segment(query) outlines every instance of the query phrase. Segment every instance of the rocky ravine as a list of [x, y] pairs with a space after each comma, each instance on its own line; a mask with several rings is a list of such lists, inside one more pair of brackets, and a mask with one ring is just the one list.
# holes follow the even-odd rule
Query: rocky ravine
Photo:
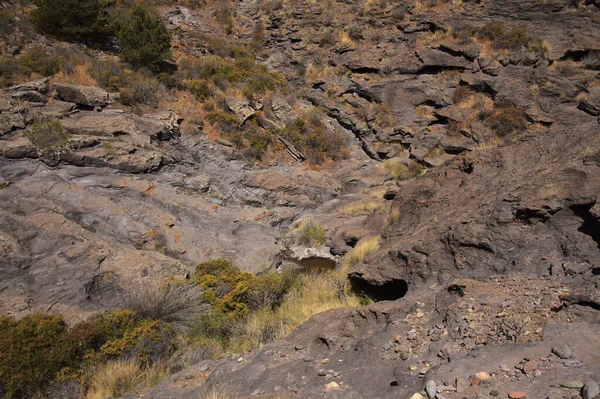
[[[353, 285], [377, 300], [391, 300], [358, 309], [336, 309], [316, 316], [285, 339], [236, 358], [202, 362], [171, 377], [142, 398], [191, 398], [215, 387], [246, 397], [272, 398], [411, 398], [415, 393], [449, 399], [467, 397], [595, 397], [600, 376], [599, 324], [600, 244], [600, 82], [596, 66], [582, 62], [600, 51], [599, 7], [596, 1], [488, 1], [472, 2], [329, 2], [329, 10], [306, 0], [267, 13], [253, 0], [236, 3], [242, 38], [261, 20], [266, 27], [264, 64], [283, 73], [300, 94], [299, 102], [326, 110], [329, 126], [347, 137], [353, 157], [325, 171], [308, 170], [292, 158], [264, 169], [256, 168], [231, 147], [209, 141], [204, 133], [181, 134], [181, 118], [167, 109], [136, 116], [115, 105], [114, 96], [99, 89], [58, 85], [43, 79], [0, 92], [0, 312], [20, 316], [37, 311], [63, 313], [72, 321], [119, 305], [119, 294], [136, 280], [191, 273], [196, 263], [218, 256], [236, 259], [236, 264], [254, 272], [281, 265], [290, 225], [308, 216], [327, 227], [329, 252], [341, 256], [363, 236], [382, 235], [382, 247], [349, 273]], [[541, 51], [529, 46], [518, 52], [492, 51], [485, 43], [457, 41], [451, 33], [463, 25], [479, 27], [498, 20], [547, 41], [551, 48]], [[39, 152], [23, 131], [39, 117], [57, 117], [72, 138], [68, 150]], [[203, 54], [191, 32], [202, 27], [210, 6], [203, 13], [182, 8], [168, 9], [165, 15], [182, 44], [178, 51]], [[522, 133], [501, 139], [495, 135], [497, 127], [478, 118], [482, 110], [501, 114], [506, 107], [523, 113]], [[380, 165], [388, 157], [417, 162], [429, 168], [424, 176], [397, 184]], [[324, 28], [347, 34], [352, 23], [362, 27], [362, 38], [328, 44]], [[349, 203], [374, 203], [378, 210], [347, 214], [342, 211]], [[400, 215], [384, 228], [386, 212]], [[579, 66], [575, 73], [564, 72], [567, 61]]]

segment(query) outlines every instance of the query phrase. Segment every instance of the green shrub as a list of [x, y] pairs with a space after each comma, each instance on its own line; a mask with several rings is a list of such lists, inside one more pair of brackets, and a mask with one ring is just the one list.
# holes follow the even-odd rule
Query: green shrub
[[55, 150], [67, 145], [69, 141], [69, 135], [64, 130], [59, 120], [49, 120], [47, 121], [42, 121], [34, 123], [26, 132], [25, 134], [32, 143], [38, 148], [43, 151]]
[[102, 355], [109, 359], [115, 359], [124, 356], [135, 356], [141, 364], [148, 365], [167, 358], [174, 350], [174, 345], [172, 341], [174, 337], [173, 331], [170, 325], [157, 320], [144, 319], [136, 323], [135, 327], [126, 331], [123, 336], [109, 341], [102, 345], [101, 350]]
[[61, 374], [68, 374], [68, 370], [76, 369], [82, 360], [86, 347], [79, 345], [78, 341], [73, 339], [69, 333], [67, 326], [61, 317], [49, 315], [36, 314], [17, 321], [9, 317], [0, 317], [0, 385], [6, 398], [18, 398], [33, 397], [42, 393], [47, 386]]
[[15, 59], [11, 58], [0, 58], [0, 87], [7, 87], [12, 85], [15, 83], [14, 78], [16, 74], [20, 73], [21, 69], [19, 63]]
[[278, 133], [293, 143], [295, 147], [305, 155], [309, 161], [315, 164], [321, 164], [328, 158], [336, 160], [344, 156], [344, 146], [340, 137], [334, 132], [329, 132], [322, 120], [322, 112], [317, 108], [312, 108], [306, 112], [303, 116], [297, 119], [292, 123], [284, 128], [279, 130]]
[[136, 4], [130, 9], [125, 17], [118, 22], [116, 31], [118, 40], [122, 50], [120, 56], [125, 61], [130, 63], [135, 67], [144, 67], [156, 68], [158, 63], [167, 59], [170, 57], [170, 35], [162, 19], [143, 6]]
[[92, 75], [96, 80], [100, 86], [110, 92], [118, 92], [126, 83], [126, 74], [125, 69], [121, 63], [113, 59], [99, 60], [95, 59], [93, 62], [91, 67]]
[[191, 80], [187, 82], [187, 88], [199, 101], [203, 102], [207, 100], [213, 96], [215, 90], [211, 84], [206, 80], [202, 79], [200, 80]]
[[99, 42], [105, 39], [107, 35], [111, 33], [111, 22], [107, 9], [111, 2], [107, 0], [32, 0], [37, 7], [31, 14], [32, 21], [39, 31], [66, 40], [80, 40], [88, 42]]
[[51, 76], [57, 73], [60, 69], [60, 61], [56, 54], [52, 54], [42, 46], [34, 46], [20, 56], [19, 60], [23, 73], [29, 75], [33, 73], [37, 73], [46, 76]]
[[159, 83], [155, 78], [139, 74], [134, 74], [134, 76], [128, 78], [126, 83], [127, 87], [122, 88], [119, 90], [120, 94], [120, 102], [125, 105], [131, 106], [139, 104], [156, 105], [157, 100], [156, 95], [159, 87]]
[[244, 135], [248, 142], [250, 146], [250, 155], [252, 159], [258, 160], [262, 159], [265, 152], [272, 141], [272, 136], [270, 133], [258, 130], [253, 129], [248, 133]]

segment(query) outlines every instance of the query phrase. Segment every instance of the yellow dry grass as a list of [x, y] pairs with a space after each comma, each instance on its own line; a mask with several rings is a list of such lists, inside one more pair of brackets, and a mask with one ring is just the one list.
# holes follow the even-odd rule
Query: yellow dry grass
[[225, 389], [227, 388], [213, 388], [209, 391], [204, 393], [199, 396], [199, 399], [236, 399], [238, 395], [231, 393], [230, 393]]
[[276, 309], [263, 309], [250, 315], [243, 326], [243, 332], [228, 349], [231, 353], [236, 353], [248, 351], [259, 346], [266, 336], [273, 338], [279, 338], [288, 334], [298, 326], [317, 314], [331, 309], [351, 307], [357, 307], [361, 305], [361, 299], [352, 292], [346, 276], [352, 267], [360, 263], [367, 255], [376, 251], [379, 247], [380, 236], [362, 239], [342, 260], [336, 269], [327, 271], [313, 271], [298, 275], [292, 288], [285, 298], [281, 306]]
[[343, 207], [337, 211], [338, 215], [343, 216], [348, 216], [352, 217], [370, 213], [377, 210], [382, 206], [380, 202], [372, 201], [358, 201], [360, 202], [351, 203]]
[[342, 262], [342, 271], [347, 272], [351, 267], [356, 265], [362, 262], [367, 255], [373, 253], [379, 249], [380, 241], [380, 236], [374, 237], [361, 239], [357, 244], [353, 250], [346, 254]]
[[53, 82], [58, 83], [70, 84], [79, 85], [99, 87], [98, 81], [91, 75], [89, 66], [84, 64], [80, 64], [75, 66], [72, 73], [68, 74], [64, 71], [60, 71], [52, 77]]
[[156, 364], [143, 370], [135, 360], [116, 360], [94, 368], [90, 377], [90, 389], [85, 399], [105, 399], [123, 396], [130, 394], [142, 392], [147, 389], [155, 385], [168, 376], [168, 371], [166, 366], [160, 364]]

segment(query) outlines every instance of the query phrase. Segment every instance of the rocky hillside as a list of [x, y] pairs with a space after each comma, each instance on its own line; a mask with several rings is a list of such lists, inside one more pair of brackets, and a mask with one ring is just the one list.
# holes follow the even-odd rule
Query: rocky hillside
[[[155, 5], [172, 36], [171, 77], [118, 66], [115, 54], [38, 36], [24, 21], [29, 8], [7, 3], [4, 14], [15, 13], [3, 35], [0, 75], [6, 84], [0, 92], [0, 313], [20, 318], [40, 312], [62, 314], [71, 324], [119, 307], [134, 285], [194, 278], [196, 264], [223, 257], [245, 272], [339, 269], [366, 306], [320, 312], [286, 336], [246, 353], [171, 368], [176, 373], [139, 398], [247, 397], [266, 398], [489, 398], [592, 398], [600, 394], [600, 90], [600, 5], [597, 1], [521, 0], [402, 0], [330, 1], [243, 0]], [[51, 74], [30, 66], [48, 62], [39, 52], [63, 60]], [[323, 235], [304, 242], [299, 235], [308, 224]], [[375, 244], [356, 258], [368, 242]]]

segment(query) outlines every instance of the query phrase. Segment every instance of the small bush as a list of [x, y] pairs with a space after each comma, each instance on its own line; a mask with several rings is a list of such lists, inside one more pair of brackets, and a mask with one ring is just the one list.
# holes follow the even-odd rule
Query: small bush
[[42, 121], [34, 123], [26, 132], [25, 134], [32, 143], [38, 148], [43, 151], [49, 151], [58, 149], [67, 145], [69, 141], [69, 135], [64, 130], [59, 120], [49, 120], [47, 121]]
[[149, 76], [145, 76], [140, 74], [135, 74], [135, 78], [131, 77], [128, 81], [127, 87], [122, 88], [119, 90], [120, 96], [120, 102], [124, 105], [133, 106], [139, 104], [156, 105], [157, 100], [156, 96], [159, 86], [159, 82], [155, 79]]
[[322, 120], [323, 116], [321, 111], [317, 108], [312, 108], [305, 113], [303, 117], [296, 119], [293, 123], [278, 131], [278, 133], [293, 143], [295, 147], [305, 155], [309, 161], [315, 164], [321, 164], [328, 158], [335, 160], [341, 159], [345, 156], [344, 145], [340, 137], [334, 132], [329, 132]]
[[358, 25], [352, 25], [348, 31], [348, 35], [350, 39], [357, 42], [362, 40], [364, 39], [362, 26]]
[[142, 67], [157, 68], [158, 63], [167, 59], [170, 57], [170, 34], [161, 18], [155, 15], [148, 9], [138, 4], [132, 7], [124, 18], [118, 22], [117, 37], [122, 50], [120, 56], [125, 61], [130, 63], [135, 67]]
[[203, 301], [201, 292], [196, 286], [181, 282], [171, 282], [159, 287], [156, 283], [140, 282], [133, 286], [124, 299], [124, 303], [125, 307], [132, 310], [141, 317], [164, 322], [178, 328], [187, 328], [196, 319], [208, 310], [208, 305]]
[[503, 137], [513, 133], [517, 133], [525, 130], [527, 126], [526, 112], [523, 108], [515, 106], [509, 106], [507, 107], [494, 109], [485, 119], [484, 123], [488, 125], [498, 137]]
[[469, 86], [457, 86], [453, 94], [453, 101], [456, 105], [456, 103], [460, 103], [465, 100], [469, 98], [474, 92]]
[[326, 236], [324, 228], [322, 226], [318, 225], [311, 221], [302, 224], [297, 233], [296, 240], [298, 244], [307, 247], [314, 247], [324, 245]]
[[56, 55], [49, 52], [42, 46], [34, 46], [19, 57], [19, 62], [21, 66], [23, 73], [30, 76], [33, 73], [37, 73], [46, 76], [51, 76], [57, 73], [60, 69], [59, 59]]
[[16, 74], [20, 73], [21, 69], [18, 62], [12, 58], [0, 58], [0, 87], [7, 87], [12, 85], [15, 83], [14, 78]]
[[0, 387], [2, 387], [4, 397], [11, 399], [31, 397], [41, 394], [50, 383], [57, 378], [60, 372], [67, 374], [69, 369], [76, 369], [80, 364], [85, 347], [81, 347], [76, 340], [71, 339], [67, 326], [61, 317], [48, 315], [36, 314], [17, 321], [9, 317], [0, 317]]
[[406, 180], [419, 176], [423, 173], [424, 169], [419, 163], [415, 162], [411, 162], [407, 164], [399, 159], [391, 159], [385, 161], [383, 167], [391, 173], [393, 178], [401, 181]]
[[106, 0], [32, 0], [37, 7], [31, 14], [32, 21], [39, 31], [66, 40], [81, 40], [87, 42], [102, 42], [111, 32], [111, 21], [107, 9], [111, 2]]
[[528, 46], [527, 44], [528, 49], [546, 58], [550, 55], [552, 49], [549, 43], [546, 41], [540, 38], [536, 38], [534, 39], [529, 41]]
[[149, 365], [166, 358], [175, 351], [174, 345], [172, 341], [175, 335], [171, 326], [160, 321], [154, 320], [144, 319], [140, 321], [137, 321], [135, 326], [124, 333], [122, 337], [116, 338], [105, 343], [100, 349], [103, 356], [107, 359], [116, 359], [122, 357], [136, 357], [140, 364]]
[[122, 64], [115, 60], [111, 59], [105, 60], [94, 60], [91, 69], [93, 76], [100, 86], [110, 92], [118, 92], [126, 83], [126, 73]]
[[596, 50], [590, 50], [585, 56], [583, 59], [583, 63], [587, 69], [600, 70], [600, 51]]

